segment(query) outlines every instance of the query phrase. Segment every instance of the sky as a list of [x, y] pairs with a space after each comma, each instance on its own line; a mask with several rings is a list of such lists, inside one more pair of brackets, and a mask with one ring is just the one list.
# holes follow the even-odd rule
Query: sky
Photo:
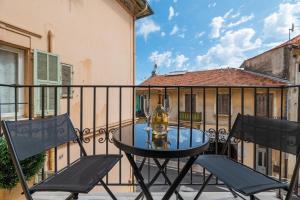
[[231, 67], [232, 68], [238, 68], [245, 59], [254, 56], [279, 44], [289, 39], [289, 30], [294, 22], [295, 30], [291, 34], [292, 38], [300, 33], [300, 0], [147, 0], [154, 11], [154, 15], [141, 19], [136, 22], [136, 65], [137, 69], [136, 82], [138, 84], [150, 77], [155, 62], [158, 66], [157, 74], [166, 74], [173, 71], [181, 71], [183, 70], [192, 71]]

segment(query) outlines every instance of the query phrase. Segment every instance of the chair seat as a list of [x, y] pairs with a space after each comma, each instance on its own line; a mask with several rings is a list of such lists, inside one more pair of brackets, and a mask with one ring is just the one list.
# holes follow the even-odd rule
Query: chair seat
[[251, 195], [260, 192], [272, 189], [277, 189], [279, 188], [288, 189], [288, 185], [280, 182], [263, 174], [259, 173], [248, 167], [242, 164], [232, 160], [222, 155], [204, 155], [199, 157], [196, 163], [207, 169], [210, 172], [231, 188], [245, 195]]
[[33, 192], [38, 191], [61, 191], [79, 193], [87, 193], [112, 169], [117, 162], [121, 159], [122, 155], [95, 155], [93, 156], [86, 156], [79, 159], [69, 167], [68, 167], [42, 182], [34, 186], [29, 190]]

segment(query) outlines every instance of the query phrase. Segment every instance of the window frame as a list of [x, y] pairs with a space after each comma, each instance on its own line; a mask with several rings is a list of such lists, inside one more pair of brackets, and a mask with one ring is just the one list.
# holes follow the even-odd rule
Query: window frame
[[[197, 111], [197, 95], [195, 94], [185, 93], [184, 96], [184, 112], [186, 112], [190, 113], [191, 111], [191, 109], [187, 110], [186, 108], [187, 108], [186, 96], [189, 95], [190, 95], [190, 98], [193, 98], [194, 95], [194, 97], [193, 105], [192, 105], [189, 106], [192, 107], [192, 113], [196, 113]], [[190, 100], [192, 99], [189, 99], [188, 104], [190, 104]], [[195, 105], [194, 107], [192, 106], [194, 105]]]
[[[259, 116], [268, 117], [267, 114], [268, 114], [266, 109], [266, 113], [262, 112], [265, 110], [259, 110], [260, 106], [259, 105], [259, 99], [258, 99], [260, 95], [265, 97], [266, 102], [263, 102], [267, 104], [265, 105], [268, 105], [267, 99], [268, 99], [267, 95], [269, 94], [265, 92], [261, 92], [263, 93], [257, 93], [256, 96], [257, 99], [255, 100], [256, 102], [256, 115]], [[269, 117], [273, 118], [274, 117], [276, 112], [275, 111], [276, 106], [273, 105], [277, 105], [275, 103], [275, 94], [270, 92], [269, 95], [269, 110], [270, 114], [269, 112]]]
[[[37, 49], [34, 49], [33, 54], [33, 79], [34, 85], [61, 85], [61, 69], [60, 58], [58, 54], [51, 53]], [[38, 53], [46, 54], [47, 56], [47, 80], [44, 80], [38, 79], [38, 64], [37, 66], [38, 58]], [[53, 81], [49, 80], [49, 56], [53, 56], [57, 58], [57, 81]], [[41, 100], [40, 95], [40, 89], [43, 87], [38, 87], [33, 91], [37, 93], [34, 96], [34, 114], [39, 116], [40, 114], [41, 116], [42, 111], [39, 105]], [[46, 115], [53, 115], [54, 113], [54, 109], [50, 109], [50, 89], [54, 89], [53, 88], [45, 87], [45, 88], [47, 95], [48, 100], [46, 106], [47, 107], [44, 111], [45, 116]], [[57, 88], [57, 109], [59, 112], [60, 104], [60, 92], [61, 88]]]
[[[217, 98], [215, 95], [215, 101], [214, 105], [215, 103], [214, 109], [215, 115], [222, 116], [227, 116], [232, 115], [232, 105], [233, 107], [232, 102], [230, 108], [227, 114], [223, 113], [220, 113], [220, 109], [218, 108], [217, 110], [217, 106], [220, 104], [218, 103], [216, 103], [216, 98]], [[233, 100], [230, 99], [229, 93], [219, 93], [217, 94], [218, 96], [218, 100], [220, 99], [219, 96], [220, 95], [227, 95], [229, 96], [228, 101], [229, 99], [228, 103]], [[230, 106], [228, 105], [227, 105], [228, 107]], [[218, 114], [217, 112], [218, 109]]]
[[[25, 55], [24, 50], [0, 44], [0, 49], [4, 51], [14, 53], [18, 55], [18, 65], [16, 68], [16, 72], [15, 77], [16, 81], [16, 85], [24, 85], [24, 74], [25, 68], [24, 70], [25, 64]], [[18, 93], [18, 102], [20, 103], [24, 103], [24, 90], [25, 89], [19, 88]], [[25, 111], [24, 110], [24, 105], [22, 104], [23, 105], [19, 104], [18, 107], [17, 116], [24, 116]], [[9, 118], [15, 116], [15, 112], [3, 113], [1, 110], [1, 116], [5, 118]]]

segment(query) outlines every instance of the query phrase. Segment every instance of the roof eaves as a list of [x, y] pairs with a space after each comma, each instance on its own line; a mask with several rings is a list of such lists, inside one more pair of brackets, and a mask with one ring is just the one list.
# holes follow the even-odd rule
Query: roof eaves
[[241, 71], [252, 74], [258, 76], [259, 76], [270, 79], [274, 81], [282, 82], [284, 84], [289, 84], [291, 83], [287, 80], [283, 79], [281, 79], [277, 77], [272, 76], [259, 73], [247, 70], [241, 70]]
[[115, 0], [118, 2], [133, 16], [136, 18], [134, 19], [140, 19], [144, 17], [146, 17], [155, 13], [153, 11], [152, 9], [147, 1], [148, 0]]

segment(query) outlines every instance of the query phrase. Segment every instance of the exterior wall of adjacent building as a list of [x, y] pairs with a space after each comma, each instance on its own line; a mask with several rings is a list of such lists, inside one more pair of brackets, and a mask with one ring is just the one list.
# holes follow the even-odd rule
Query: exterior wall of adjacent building
[[[71, 65], [73, 69], [72, 84], [77, 85], [134, 85], [135, 64], [134, 59], [135, 52], [134, 19], [117, 1], [109, 0], [80, 0], [68, 1], [54, 0], [50, 1], [40, 0], [17, 1], [13, 0], [1, 0], [0, 5], [0, 48], [11, 48], [22, 52], [23, 58], [24, 73], [20, 75], [22, 81], [18, 84], [34, 84], [34, 50], [39, 50], [43, 52], [50, 52], [58, 56], [60, 63]], [[76, 127], [80, 126], [80, 117], [82, 110], [83, 128], [93, 128], [93, 88], [83, 88], [83, 110], [80, 109], [80, 88], [72, 88], [72, 97], [70, 101], [70, 115]], [[98, 88], [97, 94], [96, 127], [100, 128], [106, 124], [106, 88]], [[109, 89], [109, 124], [117, 123], [119, 119], [118, 89]], [[123, 99], [122, 106], [122, 120], [126, 121], [132, 117], [132, 91], [124, 90], [122, 94]], [[66, 165], [67, 156], [66, 147], [58, 149], [58, 170]], [[80, 154], [76, 144], [71, 143], [70, 152], [70, 160], [74, 161]], [[67, 102], [66, 98], [59, 98], [59, 113], [67, 113]], [[105, 153], [105, 144], [96, 143], [97, 153]], [[127, 183], [131, 178], [131, 173], [127, 173], [122, 176], [122, 181]], [[112, 173], [109, 179], [113, 182], [119, 180], [118, 173]], [[19, 118], [28, 117], [28, 107], [24, 105], [24, 111]], [[24, 90], [22, 100], [28, 103], [28, 91]], [[92, 153], [92, 142], [85, 144], [88, 153]], [[108, 153], [117, 153], [118, 149], [111, 145]], [[128, 171], [128, 162], [122, 162], [123, 171]], [[120, 190], [129, 190], [125, 186]], [[117, 172], [118, 166], [112, 171]], [[53, 162], [51, 166], [47, 166], [53, 169]]]
[[[264, 53], [245, 61], [241, 66], [246, 70], [252, 71], [276, 77], [287, 80], [290, 84], [299, 85], [300, 83], [300, 53], [299, 48], [291, 47], [285, 46], [274, 50], [268, 51]], [[287, 115], [287, 119], [294, 121], [298, 121], [298, 92], [299, 92], [297, 88], [288, 88]], [[289, 178], [291, 175], [291, 173], [295, 164], [295, 156], [284, 154], [283, 158], [282, 163], [287, 163], [288, 167], [287, 173]], [[277, 155], [278, 158], [278, 152]]]
[[274, 76], [283, 79], [288, 79], [289, 75], [288, 73], [289, 67], [289, 51], [287, 48], [281, 47], [283, 48], [280, 48], [265, 52], [264, 53], [249, 59], [245, 61], [244, 62], [241, 67], [245, 69], [246, 70], [257, 72], [263, 74]]
[[[227, 134], [232, 125], [234, 124], [237, 114], [242, 112], [241, 88], [231, 89], [231, 121], [229, 124], [229, 115], [225, 115], [219, 114], [218, 119], [218, 126], [216, 122], [216, 89], [212, 88], [206, 88], [205, 93], [205, 128], [203, 122], [204, 117], [203, 115], [204, 111], [203, 106], [203, 89], [193, 89], [193, 92], [196, 96], [196, 112], [201, 113], [201, 121], [193, 121], [193, 127], [210, 132], [210, 128], [214, 132], [218, 127], [218, 130], [225, 129]], [[177, 90], [170, 90], [167, 91], [169, 98], [171, 110], [169, 117], [170, 123], [176, 125], [178, 117], [178, 103]], [[254, 101], [254, 94], [255, 90], [252, 88], [244, 88], [244, 114], [254, 115]], [[281, 118], [281, 88], [276, 89], [270, 89], [270, 94], [273, 94], [273, 111], [272, 116], [275, 118]], [[279, 151], [273, 150], [269, 152], [269, 173], [275, 176], [279, 176]], [[244, 143], [244, 155], [243, 162], [250, 167], [254, 167], [254, 147], [252, 143]], [[181, 113], [185, 111], [185, 95], [190, 93], [190, 89], [180, 89], [179, 107]], [[150, 94], [152, 111], [157, 106], [159, 95], [164, 94], [164, 90], [160, 91], [154, 90]], [[242, 159], [241, 142], [235, 145], [238, 160], [241, 161]], [[284, 116], [286, 112], [286, 90], [284, 90], [282, 103], [283, 107], [282, 111]], [[218, 88], [218, 94], [229, 94], [229, 89]], [[267, 89], [257, 89], [256, 94], [267, 94]], [[140, 90], [136, 93], [139, 95], [148, 95], [148, 91]], [[287, 176], [290, 177], [293, 171], [290, 163], [288, 166], [289, 167]], [[190, 126], [190, 122], [180, 120], [181, 125]], [[282, 163], [286, 163], [284, 159], [288, 159], [288, 155], [284, 155], [282, 158]], [[285, 167], [282, 167], [282, 175], [285, 175]], [[294, 159], [290, 156], [291, 163]], [[259, 148], [264, 152], [265, 148]]]

